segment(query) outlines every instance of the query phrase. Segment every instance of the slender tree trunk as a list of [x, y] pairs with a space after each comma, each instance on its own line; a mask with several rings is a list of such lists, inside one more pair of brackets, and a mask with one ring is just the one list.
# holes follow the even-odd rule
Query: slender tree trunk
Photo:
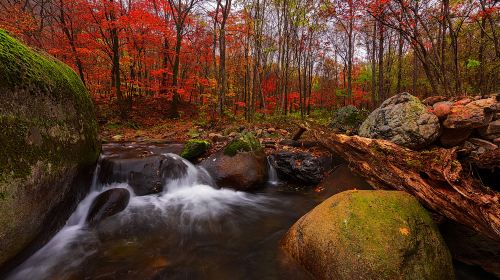
[[382, 24], [379, 24], [379, 33], [378, 64], [378, 93], [380, 101], [381, 102], [386, 99], [386, 96], [384, 90], [384, 61], [383, 57], [384, 53], [384, 29]]
[[399, 34], [398, 45], [398, 64], [397, 69], [398, 67], [397, 74], [397, 81], [396, 94], [402, 93], [401, 92], [401, 85], [402, 73], [402, 69], [403, 49], [403, 45], [404, 43], [403, 38], [401, 33]]
[[377, 22], [375, 21], [374, 20], [373, 25], [372, 41], [371, 56], [371, 83], [372, 103], [372, 107], [375, 108], [378, 101], [377, 91], [376, 86], [376, 50], [377, 26]]
[[175, 56], [173, 68], [173, 81], [172, 79], [173, 94], [172, 105], [169, 113], [169, 117], [174, 118], [178, 118], [179, 116], [178, 108], [180, 101], [180, 97], [178, 91], [178, 81], [180, 62], [180, 54], [182, 39], [182, 28], [179, 26], [177, 26], [176, 31], [176, 35]]

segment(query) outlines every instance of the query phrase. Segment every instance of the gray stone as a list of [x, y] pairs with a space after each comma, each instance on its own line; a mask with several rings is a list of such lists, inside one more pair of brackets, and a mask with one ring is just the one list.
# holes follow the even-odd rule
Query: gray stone
[[407, 93], [401, 93], [390, 98], [383, 102], [381, 106], [371, 113], [361, 126], [359, 130], [359, 135], [363, 137], [388, 140], [396, 144], [410, 148], [419, 149], [427, 146], [436, 140], [439, 135], [440, 130], [440, 126], [438, 118], [427, 110], [426, 106], [419, 101], [419, 99]]

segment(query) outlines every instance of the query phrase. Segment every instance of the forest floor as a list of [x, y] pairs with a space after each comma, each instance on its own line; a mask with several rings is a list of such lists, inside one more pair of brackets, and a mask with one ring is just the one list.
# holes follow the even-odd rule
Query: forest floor
[[[326, 152], [322, 148], [317, 146], [312, 135], [306, 132], [301, 136], [299, 141], [292, 144], [288, 142], [299, 128], [298, 124], [302, 121], [298, 115], [294, 114], [287, 116], [269, 116], [257, 118], [251, 122], [247, 121], [241, 116], [228, 116], [223, 119], [218, 119], [200, 115], [195, 107], [184, 103], [180, 108], [181, 115], [180, 119], [170, 119], [165, 116], [168, 111], [170, 102], [156, 98], [145, 98], [134, 104], [131, 109], [127, 120], [123, 121], [117, 116], [118, 109], [115, 102], [104, 99], [94, 99], [97, 109], [101, 142], [183, 142], [193, 138], [210, 140], [212, 144], [212, 151], [218, 150], [228, 143], [238, 133], [244, 131], [253, 133], [258, 137], [268, 153], [277, 150], [297, 150], [307, 151], [315, 154]], [[324, 116], [316, 118], [306, 120], [323, 130], [329, 130]]]

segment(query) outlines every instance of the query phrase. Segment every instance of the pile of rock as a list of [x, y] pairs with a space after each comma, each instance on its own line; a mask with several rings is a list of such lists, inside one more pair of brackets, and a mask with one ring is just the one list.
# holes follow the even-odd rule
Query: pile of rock
[[449, 148], [459, 146], [473, 153], [483, 153], [489, 150], [497, 149], [500, 142], [500, 95], [481, 97], [470, 97], [446, 99], [440, 96], [429, 97], [422, 101], [408, 93], [402, 93], [388, 99], [378, 108], [371, 113], [361, 126], [359, 134], [364, 137], [389, 140], [399, 145], [414, 149], [423, 149], [433, 144]]
[[497, 149], [500, 142], [500, 95], [481, 98], [480, 96], [472, 98], [457, 98], [444, 101], [432, 102], [438, 98], [434, 97], [423, 100], [429, 107], [429, 111], [438, 117], [440, 121], [442, 129], [441, 135], [438, 143], [444, 147], [462, 146], [471, 148], [475, 147], [474, 152], [483, 153], [488, 150]]

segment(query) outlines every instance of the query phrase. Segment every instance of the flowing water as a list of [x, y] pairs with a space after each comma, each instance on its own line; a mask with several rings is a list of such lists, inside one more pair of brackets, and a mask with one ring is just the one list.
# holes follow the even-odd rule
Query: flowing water
[[[299, 192], [287, 191], [287, 186], [278, 186], [275, 171], [270, 170], [269, 184], [254, 194], [227, 189], [217, 189], [207, 178], [208, 174], [202, 169], [184, 160], [188, 167], [186, 175], [177, 179], [164, 182], [164, 190], [160, 194], [137, 196], [126, 182], [103, 185], [98, 181], [99, 165], [96, 170], [90, 192], [80, 203], [63, 228], [42, 248], [12, 272], [7, 278], [13, 280], [38, 279], [308, 279], [309, 275], [282, 255], [279, 249], [280, 240], [290, 226], [303, 215], [327, 197], [311, 190]], [[125, 210], [104, 220], [95, 228], [90, 228], [85, 225], [86, 216], [94, 198], [110, 188], [127, 188], [131, 193], [130, 203]], [[333, 178], [339, 178], [332, 184], [358, 184], [362, 182], [344, 167], [335, 171]], [[179, 157], [173, 154], [166, 154], [171, 157]]]

